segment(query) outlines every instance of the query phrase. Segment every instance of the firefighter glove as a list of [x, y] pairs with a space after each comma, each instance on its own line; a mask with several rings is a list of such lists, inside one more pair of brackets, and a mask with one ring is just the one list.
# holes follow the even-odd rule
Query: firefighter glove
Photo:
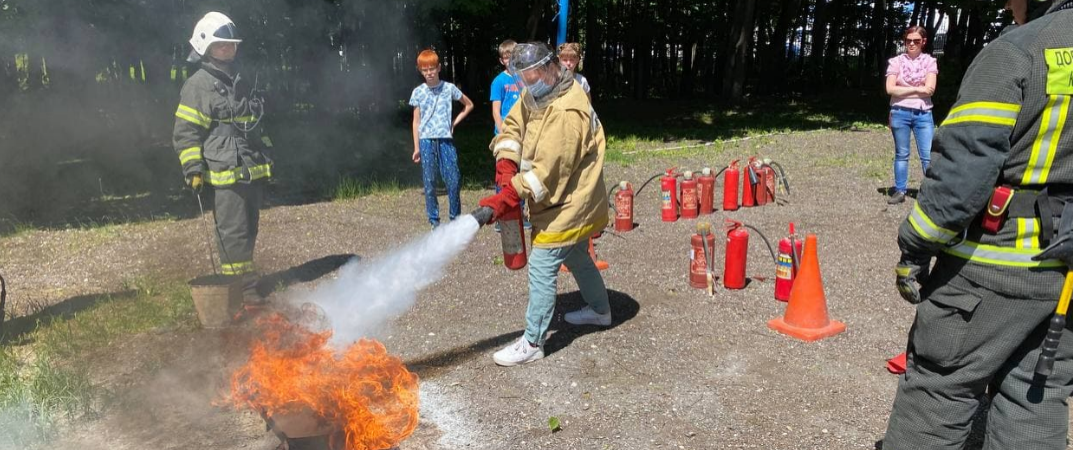
[[912, 258], [904, 255], [896, 267], [896, 285], [900, 294], [904, 299], [912, 304], [917, 304], [922, 301], [919, 286], [925, 283], [929, 275], [930, 258], [924, 259]]
[[203, 184], [203, 179], [201, 174], [195, 174], [190, 176], [187, 180], [189, 186], [196, 192], [200, 192], [201, 188]]
[[476, 220], [479, 226], [484, 226], [492, 221], [493, 210], [490, 207], [482, 206], [475, 210], [470, 213]]
[[495, 185], [501, 188], [510, 183], [512, 178], [518, 173], [518, 165], [509, 159], [503, 158], [496, 161], [496, 168]]
[[521, 201], [517, 193], [511, 184], [508, 183], [502, 187], [501, 191], [497, 194], [483, 198], [479, 202], [480, 206], [491, 208], [493, 212], [491, 220], [495, 220], [515, 208], [519, 207]]

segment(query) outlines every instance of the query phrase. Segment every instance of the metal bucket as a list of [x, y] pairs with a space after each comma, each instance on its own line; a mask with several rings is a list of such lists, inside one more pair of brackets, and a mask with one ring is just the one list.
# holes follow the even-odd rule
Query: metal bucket
[[198, 277], [190, 282], [192, 299], [201, 324], [205, 328], [221, 328], [229, 325], [241, 306], [242, 298], [242, 283], [240, 279], [217, 275]]

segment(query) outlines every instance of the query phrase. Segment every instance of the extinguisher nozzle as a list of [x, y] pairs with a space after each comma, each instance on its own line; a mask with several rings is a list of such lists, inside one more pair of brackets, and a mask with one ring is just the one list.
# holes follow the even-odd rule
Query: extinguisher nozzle
[[479, 225], [479, 226], [483, 226], [491, 222], [492, 218], [493, 212], [492, 208], [488, 207], [482, 206], [470, 213], [475, 219]]

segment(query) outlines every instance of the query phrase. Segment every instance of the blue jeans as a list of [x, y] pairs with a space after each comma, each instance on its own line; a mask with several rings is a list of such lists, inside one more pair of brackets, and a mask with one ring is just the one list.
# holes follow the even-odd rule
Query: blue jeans
[[934, 123], [931, 111], [916, 110], [894, 106], [890, 112], [890, 126], [895, 142], [894, 170], [895, 178], [895, 190], [903, 193], [907, 191], [910, 150], [910, 132], [915, 136], [920, 160], [923, 172], [926, 173], [930, 163], [931, 146], [934, 133]]
[[440, 220], [438, 202], [436, 194], [436, 176], [438, 172], [446, 187], [449, 203], [449, 216], [452, 221], [461, 214], [460, 187], [460, 174], [457, 159], [457, 153], [452, 139], [420, 139], [419, 146], [421, 161], [426, 210], [430, 223], [435, 226], [440, 224]]
[[561, 265], [565, 264], [575, 278], [584, 300], [596, 313], [604, 314], [610, 311], [607, 291], [602, 277], [588, 252], [588, 239], [574, 245], [556, 248], [533, 248], [529, 258], [529, 301], [526, 316], [527, 323], [524, 336], [531, 343], [542, 345], [553, 315], [557, 291], [557, 281]]

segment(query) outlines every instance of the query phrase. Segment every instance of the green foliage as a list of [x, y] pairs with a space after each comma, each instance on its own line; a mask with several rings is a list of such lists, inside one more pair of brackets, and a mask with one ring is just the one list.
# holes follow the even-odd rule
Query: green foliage
[[376, 194], [394, 194], [400, 192], [402, 188], [397, 180], [393, 179], [385, 181], [381, 181], [375, 180], [366, 182], [352, 177], [343, 177], [337, 184], [331, 197], [334, 201], [339, 201], [355, 199]]
[[58, 431], [58, 426], [65, 421], [94, 415], [100, 412], [106, 392], [91, 381], [87, 362], [117, 340], [133, 335], [159, 329], [193, 329], [197, 324], [188, 285], [179, 281], [169, 282], [139, 277], [126, 283], [128, 294], [100, 296], [89, 308], [68, 317], [56, 316], [48, 320], [41, 320], [22, 345], [0, 347], [0, 431], [0, 448], [23, 448], [46, 442]]
[[556, 432], [561, 431], [560, 421], [556, 416], [551, 416], [548, 420], [548, 426], [551, 432]]

